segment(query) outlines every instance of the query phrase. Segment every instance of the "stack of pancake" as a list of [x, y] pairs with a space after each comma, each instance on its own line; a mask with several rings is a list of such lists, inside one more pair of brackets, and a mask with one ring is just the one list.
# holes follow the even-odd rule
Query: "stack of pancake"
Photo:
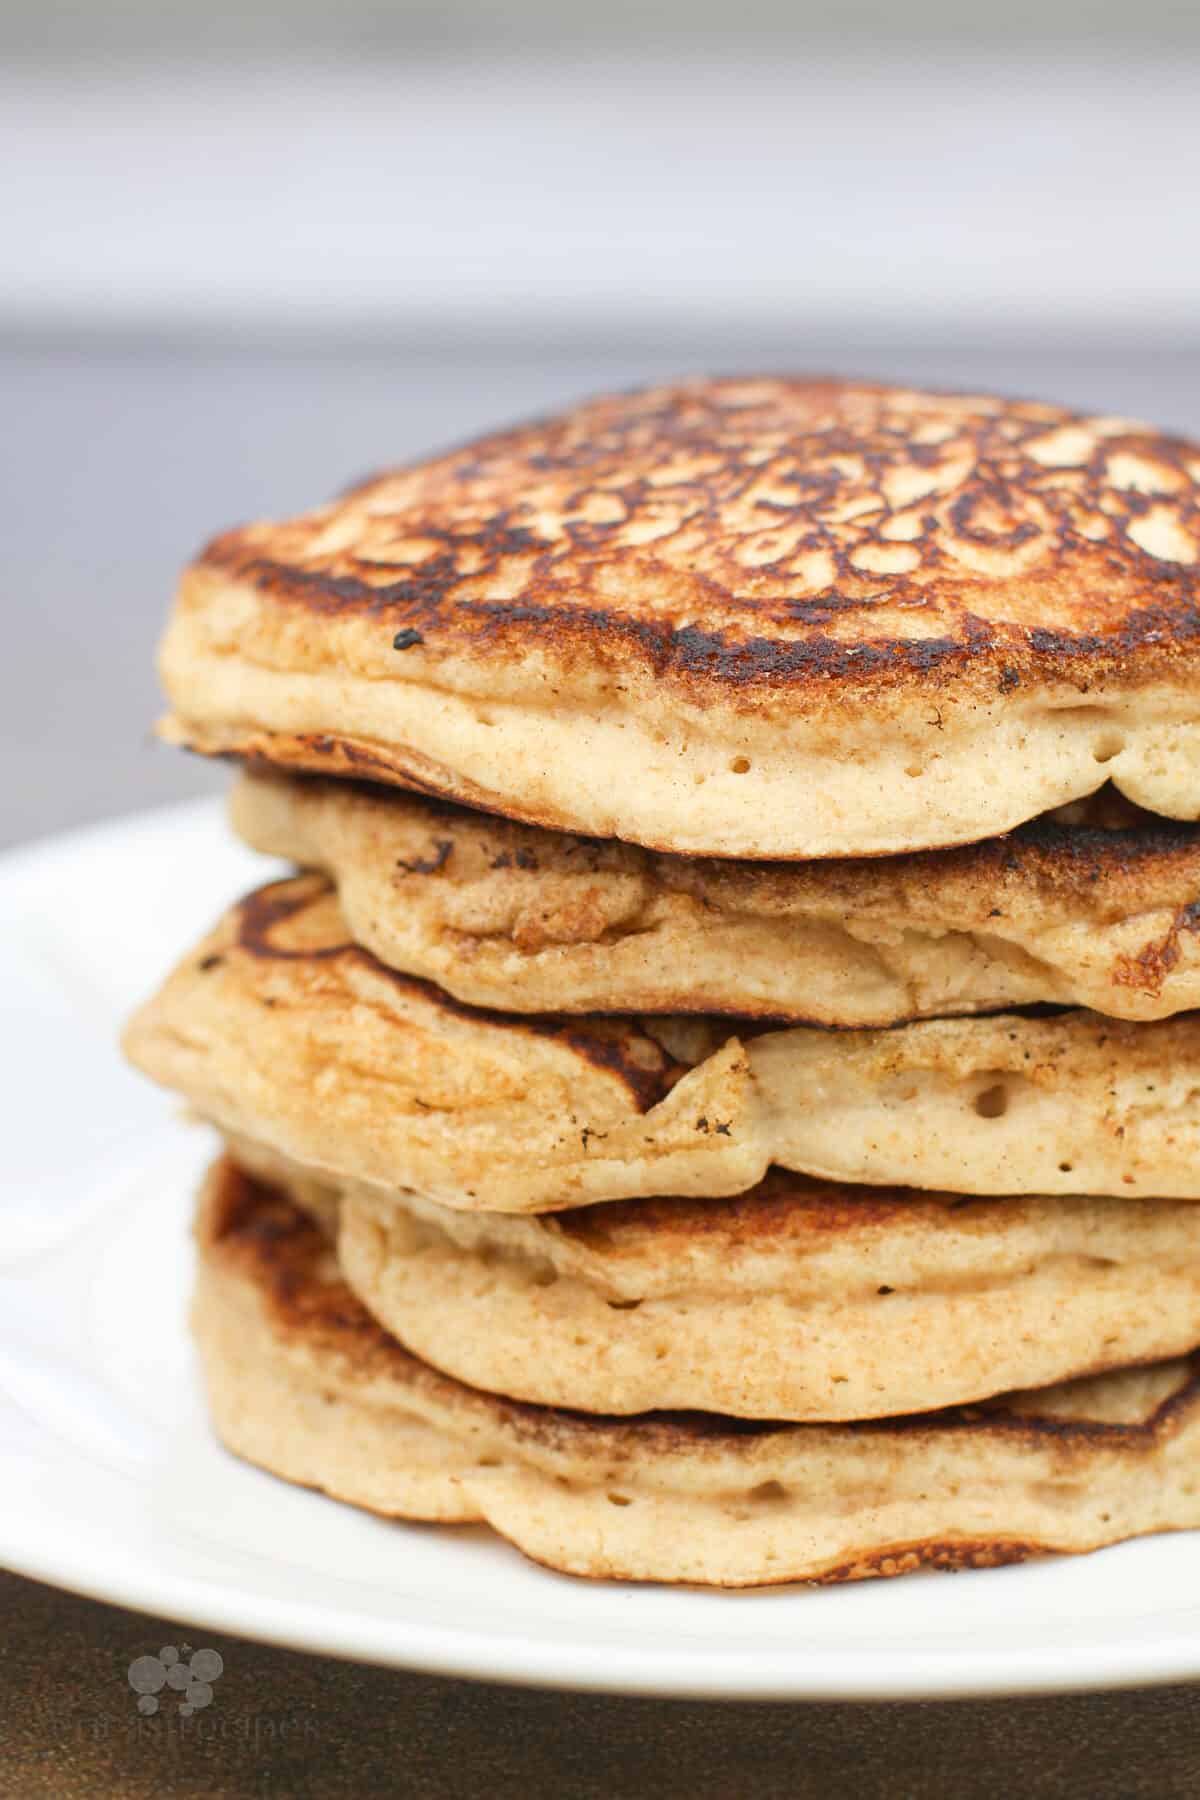
[[774, 379], [691, 383], [602, 400], [368, 482], [315, 513], [218, 537], [186, 573], [162, 653], [172, 741], [242, 761], [232, 812], [242, 838], [303, 871], [250, 894], [189, 954], [128, 1028], [128, 1054], [225, 1137], [201, 1199], [195, 1325], [217, 1432], [243, 1457], [386, 1516], [486, 1521], [535, 1559], [576, 1574], [737, 1585], [989, 1564], [1200, 1523], [1200, 878], [1200, 737], [1200, 448], [1123, 421], [980, 397]]

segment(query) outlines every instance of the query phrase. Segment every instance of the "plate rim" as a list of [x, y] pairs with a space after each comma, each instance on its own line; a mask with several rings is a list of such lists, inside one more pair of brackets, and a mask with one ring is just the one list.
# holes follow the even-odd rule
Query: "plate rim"
[[[26, 1552], [15, 1554], [0, 1538], [0, 1567], [95, 1601], [282, 1648], [409, 1671], [515, 1687], [645, 1697], [788, 1702], [869, 1702], [979, 1699], [1131, 1689], [1190, 1682], [1200, 1677], [1200, 1655], [1188, 1644], [1149, 1644], [1136, 1658], [1127, 1646], [1110, 1646], [1066, 1662], [1062, 1647], [987, 1652], [970, 1661], [959, 1652], [885, 1652], [872, 1659], [843, 1649], [813, 1651], [833, 1668], [768, 1653], [733, 1672], [727, 1663], [705, 1675], [699, 1652], [676, 1649], [650, 1652], [625, 1644], [617, 1651], [586, 1641], [569, 1646], [515, 1635], [503, 1636], [326, 1613], [324, 1626], [301, 1604], [257, 1597], [253, 1619], [238, 1609], [245, 1596], [224, 1585], [173, 1575], [155, 1589], [152, 1579], [97, 1580], [94, 1563]], [[615, 1654], [629, 1660], [620, 1672], [606, 1664]], [[339, 1631], [328, 1631], [331, 1616], [341, 1621]], [[386, 1631], [412, 1641], [383, 1639]]]

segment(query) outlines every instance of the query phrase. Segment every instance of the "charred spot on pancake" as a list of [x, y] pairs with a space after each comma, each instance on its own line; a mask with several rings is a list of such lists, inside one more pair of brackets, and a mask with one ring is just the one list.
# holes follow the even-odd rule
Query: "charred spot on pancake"
[[368, 1313], [340, 1275], [320, 1227], [279, 1188], [245, 1171], [226, 1155], [210, 1174], [196, 1227], [202, 1248], [255, 1283], [279, 1330], [303, 1335], [362, 1362], [420, 1366]]
[[919, 1540], [860, 1554], [813, 1579], [811, 1586], [822, 1586], [875, 1577], [893, 1577], [929, 1569], [945, 1573], [995, 1568], [1019, 1563], [1050, 1552], [1052, 1547], [1032, 1540], [972, 1538]]
[[490, 864], [491, 870], [504, 870], [514, 867], [525, 872], [537, 872], [539, 865], [535, 853], [527, 847], [521, 846], [511, 851], [506, 850], [499, 853]]
[[439, 872], [446, 864], [453, 852], [454, 845], [451, 839], [441, 839], [436, 842], [432, 854], [425, 857], [409, 860], [397, 859], [395, 866], [401, 871], [411, 874], [431, 874]]
[[[334, 899], [333, 885], [325, 875], [315, 874], [286, 878], [253, 891], [237, 904], [230, 920], [235, 948], [256, 960], [299, 963], [338, 960], [354, 962], [397, 989], [412, 994], [451, 1017], [501, 1027], [510, 1032], [557, 1039], [582, 1060], [619, 1078], [639, 1112], [648, 1112], [671, 1092], [688, 1068], [635, 1022], [621, 1016], [585, 1015], [516, 1015], [460, 1002], [431, 982], [390, 968], [354, 942], [336, 913], [327, 923], [336, 926], [330, 940], [325, 918], [320, 918], [311, 943], [303, 940], [306, 912]], [[300, 932], [300, 943], [288, 943], [285, 932], [290, 925]]]
[[1112, 978], [1115, 985], [1130, 987], [1158, 998], [1167, 978], [1180, 959], [1180, 936], [1185, 933], [1190, 935], [1200, 929], [1200, 902], [1193, 902], [1177, 911], [1164, 937], [1147, 943], [1136, 955], [1124, 954], [1117, 958]]

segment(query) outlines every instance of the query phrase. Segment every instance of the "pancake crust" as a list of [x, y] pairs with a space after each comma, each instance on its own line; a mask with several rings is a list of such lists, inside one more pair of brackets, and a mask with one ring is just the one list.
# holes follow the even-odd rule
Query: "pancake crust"
[[231, 1450], [281, 1475], [393, 1518], [483, 1519], [531, 1558], [574, 1575], [737, 1587], [804, 1579], [841, 1581], [918, 1569], [992, 1566], [1051, 1551], [1086, 1551], [1127, 1537], [1200, 1524], [1195, 1472], [1200, 1445], [1200, 1370], [1192, 1360], [1169, 1362], [922, 1417], [842, 1425], [749, 1424], [698, 1413], [659, 1413], [621, 1420], [526, 1405], [480, 1392], [433, 1371], [384, 1334], [338, 1278], [322, 1234], [278, 1192], [240, 1175], [227, 1160], [210, 1177], [198, 1217], [199, 1271], [193, 1315], [215, 1428]]
[[622, 844], [547, 832], [368, 784], [282, 776], [259, 769], [242, 775], [232, 794], [233, 825], [253, 848], [330, 874], [353, 938], [392, 967], [437, 983], [465, 1003], [514, 1011], [719, 1013], [859, 1028], [1041, 1003], [1081, 1005], [1121, 1018], [1156, 1019], [1200, 1005], [1200, 827], [1163, 823], [1138, 814], [1117, 830], [1040, 820], [1004, 838], [951, 851], [803, 864], [743, 864], [666, 856]]
[[990, 1195], [1075, 1193], [1194, 1199], [1200, 1197], [1200, 1015], [1135, 1026], [1082, 1011], [1036, 1019], [1019, 1014], [922, 1022], [887, 1031], [758, 1030], [716, 1019], [517, 1015], [469, 1009], [433, 986], [389, 969], [352, 942], [328, 882], [313, 874], [263, 887], [231, 910], [130, 1022], [124, 1044], [133, 1063], [225, 1130], [263, 1143], [312, 1171], [393, 1191], [406, 1188], [465, 1211], [537, 1212], [646, 1194], [729, 1195], [753, 1186], [773, 1163], [833, 1180]]
[[260, 1147], [239, 1141], [229, 1146], [240, 1165], [277, 1186], [336, 1238], [342, 1274], [371, 1314], [415, 1355], [471, 1385], [540, 1404], [619, 1414], [689, 1407], [752, 1419], [847, 1420], [922, 1411], [1189, 1352], [1200, 1342], [1200, 1220], [1189, 1202], [1052, 1197], [975, 1199], [813, 1182], [776, 1170], [747, 1194], [721, 1200], [651, 1199], [530, 1217], [466, 1214], [425, 1201], [321, 1184]]
[[287, 522], [247, 525], [214, 539], [185, 573], [160, 663], [172, 710], [164, 734], [203, 752], [261, 755], [279, 765], [396, 783], [558, 829], [709, 856], [797, 858], [892, 853], [992, 836], [1111, 780], [1136, 803], [1176, 818], [1200, 817], [1200, 447], [1120, 419], [1083, 417], [1054, 407], [841, 382], [766, 378], [694, 382], [601, 399], [364, 483], [337, 501]]

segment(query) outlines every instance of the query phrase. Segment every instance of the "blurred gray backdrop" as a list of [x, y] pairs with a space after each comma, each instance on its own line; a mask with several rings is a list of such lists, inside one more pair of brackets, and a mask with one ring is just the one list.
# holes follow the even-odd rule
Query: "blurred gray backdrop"
[[152, 745], [154, 641], [179, 563], [211, 532], [240, 518], [304, 507], [359, 474], [587, 391], [692, 369], [817, 368], [1036, 394], [1200, 430], [1200, 8], [1150, 0], [1136, 8], [1063, 0], [961, 9], [944, 0], [795, 5], [776, 0], [575, 6], [537, 0], [397, 6], [371, 0], [0, 3], [0, 380], [3, 399], [4, 648], [0, 721], [0, 842], [221, 785], [221, 774]]

